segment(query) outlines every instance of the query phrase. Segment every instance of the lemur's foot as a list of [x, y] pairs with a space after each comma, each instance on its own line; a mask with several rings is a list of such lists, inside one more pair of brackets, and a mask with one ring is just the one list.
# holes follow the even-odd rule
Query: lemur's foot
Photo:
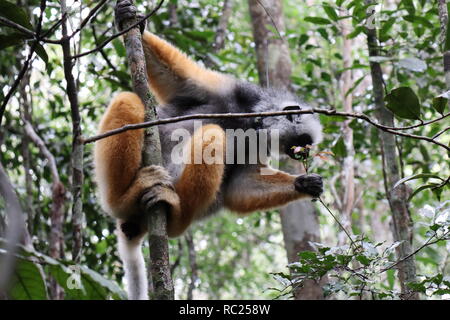
[[[142, 19], [145, 15], [139, 14], [136, 7], [131, 0], [119, 0], [116, 5], [115, 10], [115, 18], [116, 26], [119, 31], [123, 30], [123, 25], [124, 21], [131, 19], [137, 18]], [[144, 21], [138, 25], [142, 34], [145, 29], [146, 25], [146, 21]]]
[[141, 177], [147, 181], [154, 181], [154, 184], [143, 192], [140, 201], [140, 205], [143, 210], [148, 211], [158, 203], [164, 203], [172, 207], [179, 208], [179, 198], [172, 184], [170, 175], [168, 173], [163, 167], [159, 166], [151, 166], [143, 168], [139, 173], [141, 179]]
[[297, 191], [311, 195], [314, 198], [318, 198], [323, 192], [323, 181], [321, 176], [316, 174], [306, 174], [297, 177], [294, 183], [295, 187]]

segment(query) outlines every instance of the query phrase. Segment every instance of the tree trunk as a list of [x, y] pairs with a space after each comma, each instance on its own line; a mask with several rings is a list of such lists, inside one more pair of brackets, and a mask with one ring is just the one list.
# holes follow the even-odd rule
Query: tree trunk
[[[253, 33], [256, 47], [257, 63], [260, 84], [263, 86], [272, 86], [292, 90], [291, 76], [292, 68], [288, 45], [286, 40], [279, 36], [285, 30], [282, 9], [282, 4], [280, 0], [249, 0], [249, 8], [252, 21]], [[298, 261], [298, 252], [306, 250], [312, 250], [309, 241], [319, 241], [319, 227], [316, 214], [315, 209], [311, 202], [302, 201], [298, 201], [280, 210], [283, 233], [289, 263]], [[305, 286], [294, 292], [295, 299], [318, 299], [323, 298], [322, 290], [320, 285], [313, 282], [305, 283]], [[273, 34], [266, 26], [272, 26], [277, 30], [278, 34]], [[292, 173], [299, 172], [298, 168], [284, 168]]]
[[[346, 153], [343, 163], [342, 169], [343, 189], [344, 189], [342, 201], [341, 222], [344, 228], [351, 233], [352, 229], [352, 213], [355, 200], [355, 185], [354, 178], [355, 174], [354, 169], [354, 158], [353, 131], [350, 125], [351, 119], [346, 119], [342, 124], [343, 139], [345, 147]], [[341, 92], [344, 111], [351, 113], [353, 112], [352, 103], [352, 94], [347, 94], [353, 84], [351, 67], [352, 63], [352, 40], [347, 38], [350, 27], [348, 19], [341, 20], [341, 25], [343, 40], [343, 47], [342, 51], [343, 61], [343, 69], [345, 70], [342, 75], [342, 83]], [[340, 246], [348, 241], [348, 239], [345, 232], [341, 231], [338, 237]], [[347, 16], [348, 12], [346, 10], [340, 13], [343, 16]]]
[[[166, 207], [162, 204], [157, 204], [151, 210], [151, 212], [146, 212], [148, 219], [148, 233], [150, 253], [150, 268], [154, 291], [153, 299], [160, 300], [174, 300], [174, 289], [170, 270], [167, 229], [167, 216]], [[155, 100], [149, 89], [145, 64], [145, 59], [140, 32], [138, 26], [124, 34], [124, 41], [128, 60], [131, 71], [133, 90], [140, 98], [145, 106], [145, 121], [149, 121], [157, 119]], [[145, 130], [142, 157], [144, 166], [155, 165], [161, 165], [162, 161], [161, 148], [158, 127], [152, 127]], [[124, 22], [124, 30], [138, 21], [135, 19], [130, 19]]]
[[[397, 254], [399, 259], [408, 255], [412, 252], [413, 224], [410, 214], [407, 199], [408, 193], [404, 183], [393, 190], [394, 184], [400, 179], [401, 175], [399, 164], [399, 157], [396, 146], [395, 136], [389, 133], [383, 131], [379, 131], [379, 136], [381, 148], [383, 172], [386, 196], [390, 206], [392, 216], [393, 230], [392, 230], [395, 241], [404, 241], [397, 248]], [[394, 121], [393, 114], [385, 107], [384, 100], [384, 91], [383, 76], [381, 65], [376, 62], [370, 62], [371, 74], [376, 111], [375, 115], [380, 124], [387, 126], [394, 126]], [[419, 299], [418, 294], [410, 291], [407, 286], [407, 283], [416, 281], [416, 271], [414, 257], [411, 257], [398, 265], [398, 275], [401, 287], [401, 291], [404, 299]], [[369, 54], [371, 56], [380, 56], [376, 27], [366, 29]], [[372, 4], [372, 0], [366, 0], [366, 4]]]

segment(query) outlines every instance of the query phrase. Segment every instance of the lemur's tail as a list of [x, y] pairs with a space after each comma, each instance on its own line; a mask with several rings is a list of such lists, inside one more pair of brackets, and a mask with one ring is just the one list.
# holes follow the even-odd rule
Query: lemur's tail
[[142, 237], [130, 240], [122, 232], [119, 227], [117, 231], [118, 237], [118, 244], [119, 254], [122, 261], [125, 272], [126, 285], [128, 294], [128, 300], [148, 300], [148, 290], [147, 277], [145, 263], [141, 248], [142, 241]]

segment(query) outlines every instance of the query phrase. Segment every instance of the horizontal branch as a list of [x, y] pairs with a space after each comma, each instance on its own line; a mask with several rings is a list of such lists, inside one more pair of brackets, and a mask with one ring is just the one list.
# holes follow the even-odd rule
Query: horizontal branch
[[[331, 109], [314, 109], [298, 110], [293, 110], [269, 112], [253, 113], [235, 113], [213, 114], [195, 114], [175, 117], [144, 122], [143, 123], [131, 124], [88, 138], [83, 141], [86, 144], [117, 134], [130, 130], [134, 130], [183, 121], [197, 119], [249, 118], [260, 117], [265, 117], [282, 116], [300, 114], [311, 114], [316, 113], [331, 116], [337, 116], [355, 118], [363, 120], [381, 130], [397, 135], [430, 142], [450, 151], [450, 147], [431, 138], [426, 136], [422, 136], [399, 132], [397, 131], [408, 129], [409, 127], [402, 128], [400, 127], [392, 127], [384, 126], [376, 122], [364, 114], [360, 113], [339, 112]], [[446, 114], [442, 119], [449, 116], [450, 114]]]
[[38, 41], [41, 41], [45, 43], [60, 44], [60, 40], [54, 40], [45, 38], [46, 36], [49, 32], [44, 33], [42, 36], [18, 24], [6, 18], [0, 16], [0, 24], [3, 24], [18, 31], [27, 36]]

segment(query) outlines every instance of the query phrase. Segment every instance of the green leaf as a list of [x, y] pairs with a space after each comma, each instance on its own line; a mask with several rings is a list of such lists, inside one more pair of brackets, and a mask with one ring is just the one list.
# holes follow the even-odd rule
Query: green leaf
[[444, 111], [445, 108], [448, 103], [448, 99], [441, 97], [434, 97], [432, 101], [432, 107], [438, 112], [442, 115], [443, 115]]
[[394, 184], [393, 189], [394, 189], [401, 184], [411, 180], [419, 179], [422, 178], [428, 180], [426, 179], [434, 178], [439, 179], [442, 181], [444, 181], [441, 177], [435, 174], [427, 173], [419, 173], [421, 174], [417, 174], [401, 179]]
[[17, 258], [16, 266], [12, 282], [13, 286], [8, 294], [12, 300], [45, 300], [48, 298], [44, 279], [39, 265], [36, 264], [23, 258]]
[[356, 258], [356, 260], [363, 264], [363, 265], [368, 266], [370, 264], [371, 260], [369, 259], [364, 255], [357, 255]]
[[390, 38], [388, 34], [393, 25], [397, 20], [396, 18], [389, 18], [388, 20], [383, 23], [380, 29], [379, 34], [380, 41], [383, 42], [387, 41]]
[[334, 153], [336, 157], [343, 158], [346, 156], [346, 150], [344, 141], [342, 137], [340, 137], [336, 143], [331, 149], [333, 153]]
[[29, 37], [24, 35], [20, 33], [11, 33], [13, 34], [4, 35], [0, 35], [0, 50], [4, 49], [11, 46], [19, 45], [24, 43], [24, 40], [28, 39]]
[[301, 251], [303, 252], [299, 252], [298, 255], [301, 259], [309, 260], [316, 259], [316, 255], [317, 256], [315, 252], [311, 251]]
[[385, 98], [386, 103], [386, 107], [398, 117], [406, 119], [411, 119], [416, 120], [420, 119], [420, 103], [418, 97], [410, 87], [400, 87], [391, 91]]
[[[38, 56], [44, 61], [47, 66], [48, 63], [48, 56], [45, 50], [41, 44], [37, 44], [35, 47], [35, 51]], [[31, 43], [33, 43], [32, 41]]]
[[406, 10], [407, 10], [410, 15], [414, 15], [416, 10], [414, 5], [413, 0], [402, 0], [401, 3]]
[[350, 39], [352, 39], [356, 37], [361, 33], [365, 31], [365, 27], [361, 26], [357, 26], [355, 29], [355, 30], [348, 34], [347, 38]]
[[408, 201], [410, 201], [415, 195], [424, 190], [433, 188], [438, 186], [440, 184], [435, 183], [431, 183], [431, 184], [424, 185], [418, 188], [409, 196]]
[[123, 44], [120, 40], [116, 39], [115, 38], [112, 42], [113, 45], [119, 57], [125, 57], [126, 55], [126, 50]]
[[417, 58], [411, 57], [413, 58], [408, 58], [402, 59], [398, 62], [398, 66], [402, 68], [410, 70], [416, 72], [422, 72], [426, 70], [427, 66], [427, 65], [424, 61]]
[[425, 293], [426, 289], [425, 285], [422, 283], [410, 283], [412, 282], [408, 283], [407, 282], [407, 286], [413, 290], [417, 292], [420, 292]]
[[301, 34], [298, 41], [298, 45], [301, 46], [307, 42], [309, 38], [310, 37], [306, 34]]
[[310, 22], [319, 25], [326, 25], [331, 24], [331, 21], [325, 18], [317, 17], [306, 17], [304, 20], [308, 22]]
[[395, 271], [391, 269], [390, 269], [386, 271], [387, 275], [388, 285], [389, 283], [389, 289], [393, 290], [392, 289], [394, 288], [395, 280]]
[[30, 30], [34, 29], [33, 28], [30, 22], [30, 19], [27, 14], [23, 9], [16, 5], [8, 1], [4, 0], [0, 0], [0, 16], [1, 16], [18, 24]]
[[335, 10], [332, 6], [325, 4], [324, 3], [323, 8], [324, 10], [327, 15], [330, 19], [334, 21], [338, 21], [339, 17]]
[[450, 98], [450, 91], [446, 91], [448, 92], [443, 93], [440, 95], [434, 98], [433, 97], [432, 106], [433, 108], [442, 115], [444, 114], [445, 107], [446, 107]]

